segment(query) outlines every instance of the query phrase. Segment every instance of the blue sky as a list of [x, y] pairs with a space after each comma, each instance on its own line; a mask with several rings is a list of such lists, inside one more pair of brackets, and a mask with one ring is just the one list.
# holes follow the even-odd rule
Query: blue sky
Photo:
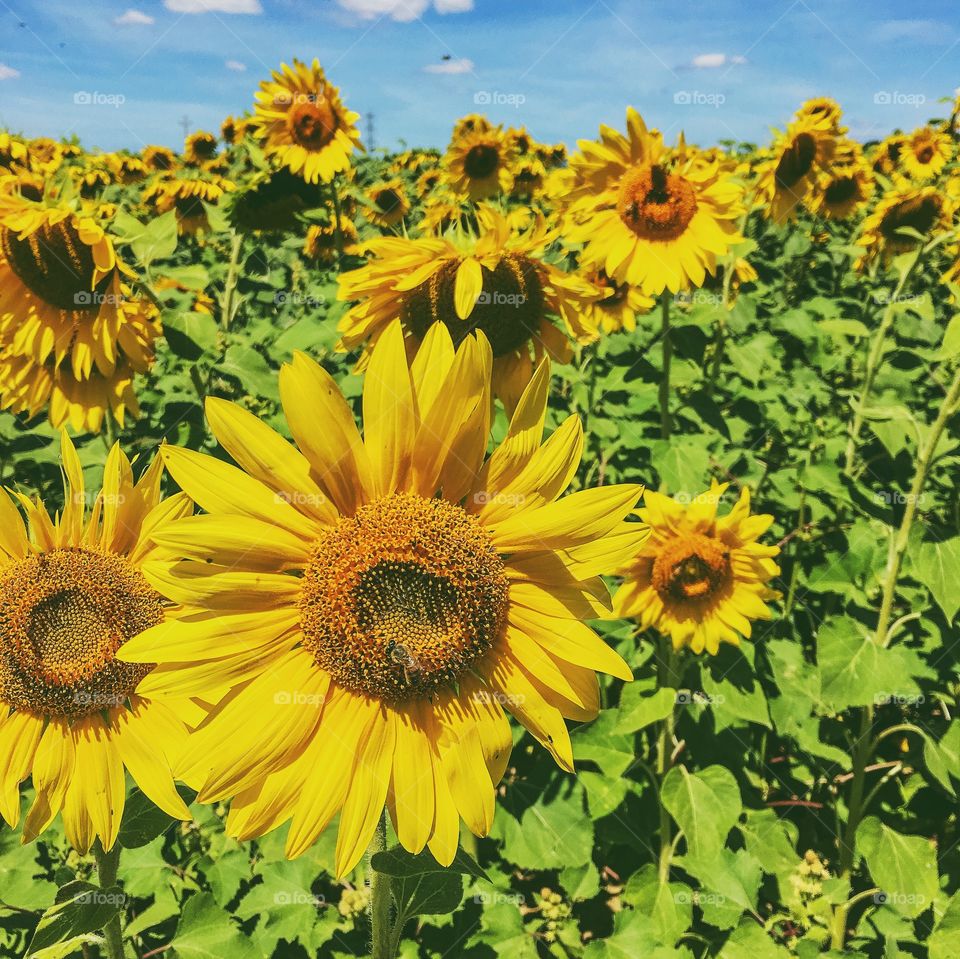
[[828, 93], [841, 101], [852, 135], [864, 140], [898, 128], [911, 129], [949, 109], [937, 99], [951, 95], [960, 82], [960, 11], [954, 1], [922, 0], [911, 5], [882, 0], [870, 4], [848, 0], [775, 0], [680, 3], [675, 0], [341, 0], [124, 0], [112, 4], [67, 0], [0, 0], [0, 125], [33, 136], [78, 134], [87, 147], [141, 149], [146, 143], [182, 144], [181, 118], [189, 118], [191, 128], [217, 129], [223, 116], [249, 109], [256, 84], [283, 60], [319, 58], [353, 110], [374, 114], [376, 146], [445, 145], [455, 118], [479, 108], [506, 124], [525, 124], [537, 139], [573, 145], [578, 137], [594, 137], [600, 121], [622, 128], [625, 106], [632, 104], [671, 140], [683, 129], [689, 139], [704, 144], [731, 137], [763, 141], [806, 97]]

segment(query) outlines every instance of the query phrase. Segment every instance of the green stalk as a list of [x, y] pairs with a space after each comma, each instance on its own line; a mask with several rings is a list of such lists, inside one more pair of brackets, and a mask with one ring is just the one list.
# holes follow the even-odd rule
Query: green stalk
[[391, 925], [391, 900], [390, 877], [377, 872], [372, 865], [372, 855], [386, 849], [386, 818], [383, 812], [370, 847], [370, 857], [369, 872], [371, 892], [371, 902], [370, 906], [372, 931], [371, 959], [393, 959], [395, 951]]
[[235, 292], [238, 276], [239, 260], [242, 247], [242, 234], [236, 231], [232, 231], [231, 238], [231, 252], [222, 300], [221, 319], [221, 326], [225, 329], [229, 329], [233, 316]]
[[[895, 535], [891, 538], [883, 586], [880, 612], [872, 641], [884, 648], [888, 645], [890, 638], [890, 623], [897, 584], [919, 502], [939, 441], [948, 422], [960, 409], [960, 367], [957, 368], [944, 402], [919, 452], [915, 471], [903, 518]], [[873, 739], [873, 706], [868, 706], [863, 710], [853, 765], [853, 778], [848, 806], [848, 818], [840, 849], [841, 878], [849, 879], [854, 866], [856, 832], [868, 804], [864, 799], [865, 772], [875, 745], [885, 733]], [[847, 918], [851, 903], [845, 903], [834, 913], [832, 933], [832, 949], [842, 949], [845, 941]]]
[[[659, 882], [664, 883], [669, 880], [670, 866], [674, 848], [674, 843], [671, 833], [671, 819], [661, 799], [662, 785], [670, 766], [671, 747], [675, 724], [675, 704], [665, 719], [661, 721], [658, 733], [656, 763], [660, 840], [660, 853], [658, 867]], [[675, 688], [676, 655], [669, 637], [662, 637], [659, 644], [657, 662], [657, 688]]]
[[[106, 890], [116, 885], [121, 847], [119, 843], [115, 843], [112, 849], [108, 852], [104, 850], [99, 839], [94, 844], [93, 850], [97, 865], [98, 881], [101, 890]], [[127, 959], [123, 941], [121, 911], [118, 911], [103, 928], [105, 939], [107, 956], [111, 959]]]
[[342, 218], [341, 203], [336, 183], [336, 177], [330, 180], [330, 187], [334, 209], [335, 221], [335, 235], [338, 258], [338, 265], [343, 255], [344, 241], [342, 229]]
[[670, 377], [672, 354], [672, 344], [670, 332], [670, 293], [665, 289], [661, 295], [661, 315], [662, 369], [659, 387], [659, 402], [661, 421], [661, 437], [669, 440], [671, 433], [671, 422], [669, 410], [670, 388]]

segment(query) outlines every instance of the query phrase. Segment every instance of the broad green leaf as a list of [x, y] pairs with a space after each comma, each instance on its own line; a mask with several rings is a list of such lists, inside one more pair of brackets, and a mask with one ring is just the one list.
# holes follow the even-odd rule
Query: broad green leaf
[[908, 918], [914, 918], [931, 906], [939, 888], [935, 845], [922, 836], [904, 835], [884, 824], [876, 817], [871, 816], [864, 819], [859, 825], [856, 838], [858, 850], [862, 853], [875, 883], [882, 892], [878, 900]]
[[720, 765], [712, 765], [692, 774], [682, 765], [671, 769], [665, 778], [661, 791], [661, 801], [683, 831], [689, 852], [704, 858], [717, 855], [724, 846], [727, 836], [739, 817], [741, 810], [741, 798], [737, 783], [730, 771]]
[[227, 955], [233, 959], [260, 959], [259, 951], [251, 940], [242, 934], [238, 926], [227, 912], [221, 909], [209, 893], [197, 893], [186, 900], [172, 944], [173, 955], [182, 959], [224, 959]]
[[125, 896], [118, 886], [102, 889], [88, 882], [73, 881], [58, 890], [57, 902], [43, 913], [35, 930], [27, 953], [28, 957], [36, 955], [40, 951], [94, 932], [102, 928], [124, 908]]
[[909, 553], [912, 564], [912, 576], [928, 588], [944, 614], [948, 622], [952, 622], [960, 608], [960, 536], [938, 542], [927, 541], [911, 544]]

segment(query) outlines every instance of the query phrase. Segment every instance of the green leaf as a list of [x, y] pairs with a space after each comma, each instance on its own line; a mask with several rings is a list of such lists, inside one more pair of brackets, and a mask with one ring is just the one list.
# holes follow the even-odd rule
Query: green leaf
[[955, 893], [948, 902], [943, 914], [939, 916], [935, 928], [928, 941], [929, 959], [955, 959], [960, 953], [960, 893]]
[[[132, 792], [125, 805], [118, 838], [122, 846], [127, 849], [137, 848], [148, 844], [178, 822], [160, 809], [138, 788]], [[196, 793], [181, 783], [178, 787], [178, 792], [187, 804], [194, 800]]]
[[718, 955], [718, 959], [782, 959], [787, 959], [791, 954], [787, 949], [773, 941], [769, 934], [751, 918], [743, 921], [731, 934]]
[[665, 778], [661, 791], [661, 801], [683, 831], [689, 852], [693, 855], [707, 857], [716, 856], [724, 846], [727, 836], [739, 817], [741, 810], [741, 798], [737, 783], [730, 771], [720, 765], [712, 765], [694, 774], [681, 766], [672, 768]]
[[928, 839], [918, 836], [903, 835], [871, 816], [864, 819], [858, 827], [856, 839], [858, 850], [863, 854], [874, 882], [881, 891], [883, 903], [907, 918], [914, 918], [931, 906], [939, 888], [935, 847]]
[[190, 360], [195, 360], [206, 354], [213, 354], [216, 349], [219, 329], [213, 317], [209, 314], [196, 312], [185, 312], [181, 313], [165, 312], [162, 317], [164, 333], [171, 350], [178, 356]]
[[401, 923], [416, 915], [435, 915], [454, 912], [460, 905], [463, 897], [463, 879], [461, 874], [454, 872], [429, 872], [401, 877], [391, 877], [391, 887], [398, 911], [402, 917]]
[[102, 889], [88, 882], [75, 881], [67, 884], [58, 891], [56, 904], [45, 911], [36, 927], [27, 954], [29, 958], [40, 951], [101, 929], [124, 908], [125, 896], [118, 886]]
[[371, 865], [377, 872], [393, 877], [402, 878], [435, 873], [451, 873], [467, 875], [489, 881], [487, 874], [467, 853], [459, 848], [450, 866], [442, 866], [427, 849], [416, 855], [410, 853], [398, 844], [390, 849], [375, 853], [371, 860]]
[[259, 951], [251, 940], [241, 932], [228, 913], [221, 909], [209, 893], [197, 893], [186, 901], [172, 944], [173, 954], [181, 959], [223, 959], [224, 955], [234, 959], [261, 959]]
[[676, 701], [676, 690], [671, 688], [660, 688], [651, 694], [642, 698], [627, 710], [619, 712], [616, 728], [617, 733], [630, 734], [642, 729], [669, 716], [673, 709]]
[[952, 622], [960, 606], [960, 536], [939, 542], [921, 542], [911, 545], [909, 553], [912, 564], [912, 576], [927, 587], [942, 610], [948, 622]]

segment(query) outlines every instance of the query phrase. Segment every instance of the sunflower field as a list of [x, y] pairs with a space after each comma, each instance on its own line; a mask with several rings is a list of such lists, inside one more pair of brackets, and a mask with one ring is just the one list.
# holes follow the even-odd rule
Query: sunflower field
[[849, 137], [837, 102], [808, 100], [764, 144], [670, 142], [632, 106], [618, 129], [585, 130], [573, 150], [475, 114], [456, 119], [446, 148], [366, 151], [353, 113], [319, 63], [291, 62], [260, 83], [246, 114], [187, 137], [182, 151], [90, 152], [79, 143], [0, 134], [0, 957], [105, 959], [442, 959], [811, 959], [815, 956], [960, 957], [960, 497], [960, 100], [919, 129], [863, 144]]

